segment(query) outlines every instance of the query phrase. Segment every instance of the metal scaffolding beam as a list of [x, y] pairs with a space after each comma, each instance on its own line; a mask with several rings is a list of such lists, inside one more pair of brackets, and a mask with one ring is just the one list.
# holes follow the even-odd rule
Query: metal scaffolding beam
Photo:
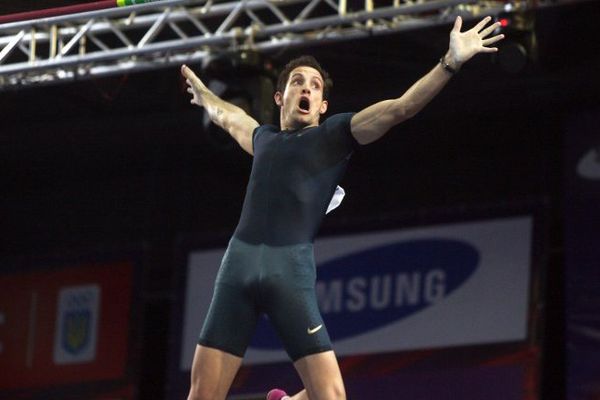
[[[382, 6], [381, 1], [361, 0], [360, 7], [353, 9], [346, 0], [248, 0], [221, 2], [210, 0], [165, 0], [135, 6], [114, 8], [5, 24], [0, 25], [0, 90], [24, 86], [62, 82], [121, 73], [162, 68], [179, 64], [196, 62], [214, 53], [251, 51], [268, 52], [279, 48], [352, 39], [448, 23], [458, 14], [467, 19], [507, 12], [515, 12], [545, 6], [544, 1], [518, 0], [512, 2], [472, 0], [389, 0]], [[553, 6], [561, 1], [549, 0]]]

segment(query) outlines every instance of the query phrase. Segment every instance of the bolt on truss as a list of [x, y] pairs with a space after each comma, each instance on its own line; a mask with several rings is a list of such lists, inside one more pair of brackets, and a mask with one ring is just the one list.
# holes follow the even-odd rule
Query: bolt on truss
[[381, 1], [361, 0], [358, 6], [351, 0], [247, 0], [223, 2], [208, 0], [165, 0], [138, 5], [11, 23], [0, 25], [0, 90], [30, 85], [75, 80], [107, 75], [162, 68], [179, 64], [196, 62], [214, 53], [247, 51], [268, 52], [279, 48], [352, 39], [424, 27], [451, 22], [457, 14], [469, 19], [485, 15], [496, 15], [503, 12], [529, 9], [541, 5], [539, 0], [533, 5], [527, 0], [510, 2], [470, 0], [386, 0], [385, 4]]

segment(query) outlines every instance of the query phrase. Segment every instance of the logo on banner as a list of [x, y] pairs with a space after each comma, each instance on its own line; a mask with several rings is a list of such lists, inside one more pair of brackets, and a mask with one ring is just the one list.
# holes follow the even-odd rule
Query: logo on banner
[[577, 167], [577, 172], [579, 176], [586, 179], [595, 180], [600, 180], [600, 147], [589, 150], [579, 161]]
[[[479, 253], [475, 247], [463, 241], [446, 239], [421, 239], [389, 244], [348, 254], [319, 265], [316, 289], [320, 310], [333, 341], [340, 340], [363, 334], [396, 322], [420, 312], [441, 302], [464, 284], [478, 268], [480, 259]], [[259, 322], [252, 346], [259, 349], [275, 349], [281, 346], [267, 319], [263, 318]]]
[[78, 354], [83, 350], [88, 342], [91, 333], [90, 331], [91, 313], [87, 310], [82, 310], [80, 311], [67, 312], [65, 315], [62, 343], [64, 349], [71, 354]]
[[95, 360], [101, 288], [97, 285], [80, 286], [60, 289], [58, 299], [54, 354], [54, 363], [59, 364], [69, 364], [89, 362]]

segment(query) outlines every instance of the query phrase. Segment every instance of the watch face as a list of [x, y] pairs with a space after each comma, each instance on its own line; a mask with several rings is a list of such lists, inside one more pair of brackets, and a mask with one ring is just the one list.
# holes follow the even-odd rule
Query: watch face
[[453, 68], [449, 66], [450, 65], [446, 63], [444, 57], [441, 57], [440, 59], [440, 63], [446, 71], [447, 71], [452, 74], [455, 74], [456, 72], [457, 71]]

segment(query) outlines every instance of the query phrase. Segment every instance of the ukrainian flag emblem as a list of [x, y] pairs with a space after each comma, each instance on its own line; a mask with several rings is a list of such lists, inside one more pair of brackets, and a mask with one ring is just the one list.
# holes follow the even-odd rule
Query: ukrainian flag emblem
[[54, 345], [54, 364], [74, 364], [90, 362], [95, 360], [98, 325], [100, 309], [100, 301], [101, 289], [99, 285], [92, 284], [79, 286], [65, 287], [60, 290], [58, 297], [56, 327]]
[[89, 342], [90, 330], [90, 320], [91, 314], [89, 310], [82, 310], [78, 311], [67, 312], [64, 321], [63, 336], [62, 340], [64, 349], [71, 354], [77, 354], [83, 350]]

